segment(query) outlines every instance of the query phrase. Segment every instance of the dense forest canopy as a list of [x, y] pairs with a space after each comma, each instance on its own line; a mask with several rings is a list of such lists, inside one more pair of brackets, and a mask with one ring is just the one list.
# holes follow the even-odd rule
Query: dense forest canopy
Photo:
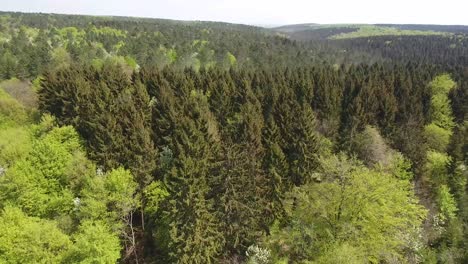
[[0, 12], [0, 263], [381, 263], [467, 263], [468, 256], [468, 27], [420, 25], [294, 25], [271, 29], [225, 23], [122, 17], [108, 17]]

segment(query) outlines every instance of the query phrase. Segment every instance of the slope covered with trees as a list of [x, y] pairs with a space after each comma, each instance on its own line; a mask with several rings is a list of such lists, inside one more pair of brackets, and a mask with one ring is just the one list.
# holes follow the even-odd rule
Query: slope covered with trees
[[442, 36], [371, 37], [359, 39], [299, 42], [265, 29], [231, 24], [143, 19], [7, 13], [0, 16], [3, 42], [0, 46], [2, 81], [0, 87], [0, 262], [12, 263], [465, 263], [468, 259], [467, 133], [468, 77], [465, 43], [461, 37], [454, 48], [445, 46], [456, 40]]

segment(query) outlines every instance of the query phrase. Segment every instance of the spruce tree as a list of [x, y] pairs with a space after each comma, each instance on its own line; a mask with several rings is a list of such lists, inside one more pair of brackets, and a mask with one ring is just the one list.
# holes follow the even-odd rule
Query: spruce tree
[[211, 189], [211, 177], [216, 178], [216, 174], [219, 170], [216, 142], [210, 133], [208, 121], [204, 115], [204, 111], [208, 111], [205, 95], [193, 90], [191, 94], [185, 98], [184, 113], [178, 120], [173, 136], [172, 147], [175, 155], [172, 168], [163, 176], [170, 194], [168, 215], [171, 241], [169, 247], [171, 260], [175, 263], [216, 263], [216, 259], [221, 253], [223, 242], [223, 238], [218, 220], [214, 212], [214, 200], [209, 196]]

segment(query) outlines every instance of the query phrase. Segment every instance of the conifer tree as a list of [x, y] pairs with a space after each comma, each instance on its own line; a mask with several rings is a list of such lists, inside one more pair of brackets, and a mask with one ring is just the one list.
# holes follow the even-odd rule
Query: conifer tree
[[174, 263], [216, 263], [216, 259], [221, 253], [224, 238], [220, 232], [220, 224], [215, 216], [213, 198], [208, 197], [211, 189], [209, 177], [215, 177], [218, 170], [216, 143], [210, 134], [207, 121], [204, 117], [204, 111], [208, 111], [205, 96], [193, 89], [184, 107], [185, 115], [180, 117], [173, 135], [173, 143], [172, 147], [175, 154], [173, 166], [164, 176], [170, 195], [168, 215], [171, 241], [169, 246], [170, 250], [170, 256]]
[[280, 136], [279, 129], [273, 118], [269, 118], [266, 123], [263, 133], [263, 139], [265, 151], [264, 165], [264, 170], [268, 176], [269, 192], [267, 195], [271, 201], [270, 204], [271, 209], [276, 218], [282, 217], [283, 211], [282, 201], [284, 193], [288, 190], [288, 178], [289, 166], [286, 155], [280, 145], [281, 141]]
[[288, 160], [289, 167], [288, 186], [300, 185], [313, 179], [312, 175], [316, 166], [316, 156], [318, 152], [318, 141], [314, 114], [309, 104], [300, 104], [296, 102], [288, 95], [283, 95], [276, 107], [277, 124], [279, 125], [282, 137], [281, 146]]

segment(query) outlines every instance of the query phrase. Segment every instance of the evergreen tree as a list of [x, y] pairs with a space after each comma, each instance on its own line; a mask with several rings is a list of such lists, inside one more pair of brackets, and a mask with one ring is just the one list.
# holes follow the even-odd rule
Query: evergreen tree
[[309, 104], [300, 104], [284, 96], [279, 102], [276, 107], [277, 124], [279, 124], [282, 137], [281, 146], [288, 160], [289, 167], [288, 182], [289, 186], [300, 185], [313, 180], [313, 173], [317, 163], [318, 145], [319, 145], [315, 122], [315, 116]]
[[205, 96], [193, 90], [192, 94], [187, 99], [187, 103], [184, 107], [185, 115], [180, 117], [173, 135], [173, 149], [175, 156], [172, 168], [165, 174], [165, 180], [170, 195], [168, 215], [171, 241], [169, 245], [170, 257], [174, 263], [215, 263], [217, 258], [221, 253], [224, 238], [220, 232], [220, 225], [214, 213], [214, 200], [209, 195], [211, 189], [210, 182], [210, 177], [216, 177], [218, 163], [216, 144], [209, 132], [207, 120], [203, 116], [204, 111], [208, 111]]

